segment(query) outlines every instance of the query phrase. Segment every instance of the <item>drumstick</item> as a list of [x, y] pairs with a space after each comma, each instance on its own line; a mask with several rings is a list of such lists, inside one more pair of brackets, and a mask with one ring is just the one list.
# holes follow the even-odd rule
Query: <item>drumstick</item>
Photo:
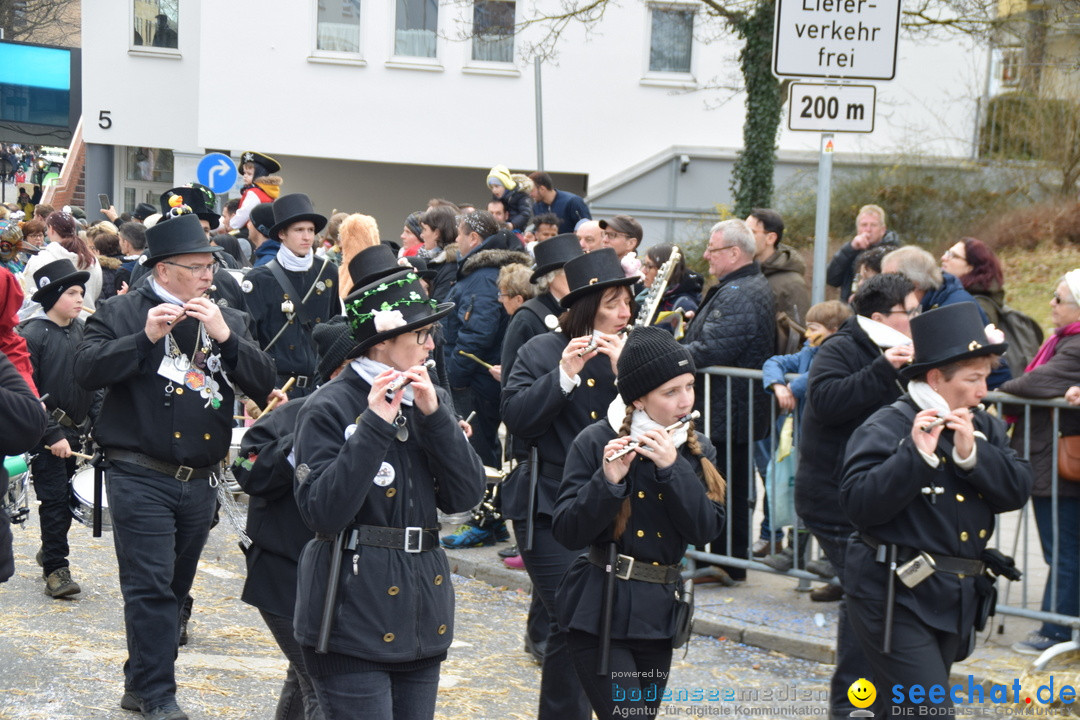
[[[263, 414], [267, 413], [274, 409], [280, 403], [280, 397], [276, 396], [272, 398], [263, 411]], [[281, 391], [283, 393], [287, 393], [295, 385], [296, 377], [289, 377], [289, 380], [282, 386]]]
[[[83, 459], [88, 460], [92, 460], [93, 456], [87, 454], [71, 451], [71, 455]], [[45, 449], [51, 451], [52, 447], [49, 445], [44, 445]]]
[[492, 369], [493, 365], [486, 362], [475, 355], [471, 353], [462, 350], [458, 350], [458, 354], [466, 357], [478, 363], [488, 369]]
[[[946, 418], [940, 417], [923, 426], [920, 429], [924, 432], [929, 433], [935, 428], [946, 423]], [[981, 403], [971, 409], [974, 410], [985, 410], [985, 405]]]
[[[701, 413], [696, 410], [680, 418], [674, 423], [662, 429], [666, 433], [670, 433], [684, 424], [700, 418]], [[605, 462], [611, 462], [637, 449], [639, 445], [639, 441], [631, 441], [626, 447], [621, 450], [614, 453], [610, 456], [605, 458]]]

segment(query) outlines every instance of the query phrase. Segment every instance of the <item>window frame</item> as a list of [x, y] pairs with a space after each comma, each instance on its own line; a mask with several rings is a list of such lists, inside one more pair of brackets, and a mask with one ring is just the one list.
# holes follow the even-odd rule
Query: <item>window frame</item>
[[135, 23], [137, 19], [135, 12], [136, 0], [128, 0], [129, 16], [128, 31], [129, 55], [176, 59], [180, 59], [182, 55], [181, 49], [180, 4], [177, 0], [176, 7], [177, 14], [176, 18], [177, 48], [156, 47], [152, 45], [135, 45], [134, 40]]
[[[372, 0], [359, 0], [357, 48], [357, 52], [324, 50], [318, 49], [319, 33], [319, 8], [320, 0], [314, 0], [311, 5], [311, 14], [312, 22], [310, 36], [311, 49], [308, 58], [308, 62], [358, 66], [362, 67], [368, 65], [365, 56], [364, 29], [368, 23], [368, 6]], [[343, 0], [331, 0], [339, 2]]]
[[[469, 18], [470, 36], [467, 44], [465, 62], [462, 69], [463, 73], [510, 76], [520, 76], [521, 72], [517, 66], [518, 52], [517, 33], [511, 35], [514, 41], [513, 59], [509, 61], [474, 60], [475, 28], [475, 7], [478, 0], [473, 0], [468, 6], [469, 10]], [[484, 0], [491, 2], [514, 2], [514, 12], [513, 21], [515, 28], [520, 21], [520, 8], [521, 0]]]
[[[663, 1], [645, 3], [642, 75], [640, 84], [653, 86], [686, 89], [694, 89], [698, 87], [697, 70], [700, 52], [698, 52], [695, 36], [699, 6], [693, 3]], [[651, 69], [653, 24], [653, 13], [658, 10], [690, 13], [692, 19], [690, 36], [691, 44], [689, 71], [657, 71]]]
[[442, 56], [445, 49], [443, 34], [443, 26], [446, 14], [443, 10], [443, 2], [436, 2], [435, 56], [418, 56], [397, 54], [397, 2], [394, 0], [392, 7], [391, 20], [389, 31], [389, 38], [390, 58], [384, 63], [387, 68], [407, 69], [438, 72], [444, 71]]

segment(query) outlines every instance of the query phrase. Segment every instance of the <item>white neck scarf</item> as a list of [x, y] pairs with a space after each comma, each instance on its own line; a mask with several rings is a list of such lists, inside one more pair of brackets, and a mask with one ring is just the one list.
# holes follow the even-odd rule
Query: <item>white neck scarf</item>
[[858, 324], [876, 345], [883, 349], [911, 344], [912, 340], [901, 332], [889, 326], [864, 316], [858, 315], [857, 320]]
[[[364, 355], [352, 361], [350, 365], [355, 372], [363, 379], [370, 384], [374, 384], [374, 378], [381, 373], [394, 368], [369, 358]], [[412, 406], [414, 400], [413, 389], [410, 385], [405, 387], [401, 403], [405, 405]]]
[[951, 412], [952, 410], [945, 399], [928, 384], [924, 381], [918, 380], [913, 380], [909, 382], [907, 390], [912, 399], [921, 410], [937, 410], [943, 416]]
[[314, 252], [309, 252], [305, 257], [299, 257], [283, 245], [279, 249], [276, 256], [277, 261], [285, 270], [299, 272], [305, 272], [312, 267], [314, 260]]
[[150, 281], [150, 286], [160, 299], [168, 303], [183, 307], [186, 303], [162, 287], [152, 278]]
[[[634, 410], [632, 417], [629, 437], [635, 441], [646, 432], [655, 429], [663, 431], [665, 426], [658, 424], [653, 420], [642, 410]], [[607, 416], [609, 424], [617, 433], [620, 429], [624, 420], [626, 406], [618, 394], [609, 406]], [[688, 440], [689, 430], [689, 424], [685, 423], [670, 435], [675, 447], [680, 447]]]

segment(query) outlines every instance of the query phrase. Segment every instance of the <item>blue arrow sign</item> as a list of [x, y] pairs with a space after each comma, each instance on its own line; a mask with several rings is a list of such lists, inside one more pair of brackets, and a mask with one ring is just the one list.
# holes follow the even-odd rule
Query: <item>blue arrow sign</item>
[[197, 181], [201, 184], [207, 186], [215, 193], [225, 193], [232, 189], [238, 176], [238, 172], [236, 166], [230, 157], [222, 153], [210, 153], [200, 160], [197, 167]]

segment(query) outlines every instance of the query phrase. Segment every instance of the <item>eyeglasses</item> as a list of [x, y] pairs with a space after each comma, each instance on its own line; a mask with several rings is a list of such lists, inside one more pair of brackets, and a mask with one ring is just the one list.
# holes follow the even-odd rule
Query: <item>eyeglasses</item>
[[908, 318], [912, 318], [916, 317], [920, 315], [922, 311], [920, 307], [916, 307], [909, 309], [891, 310], [886, 314], [896, 314], [901, 313], [906, 314]]
[[642, 270], [657, 270], [658, 266], [650, 262], [645, 262], [641, 265]]
[[966, 257], [957, 253], [950, 249], [947, 249], [944, 254], [944, 258], [949, 259], [957, 259], [966, 262]]
[[434, 332], [436, 326], [432, 325], [412, 332], [417, 336], [417, 345], [425, 345]]
[[1072, 304], [1074, 305], [1079, 304], [1074, 300], [1068, 300], [1063, 298], [1056, 293], [1052, 294], [1052, 301], [1058, 304]]
[[163, 264], [181, 268], [188, 270], [193, 276], [198, 276], [207, 273], [207, 272], [212, 275], [220, 268], [220, 262], [214, 261], [207, 265], [184, 265], [168, 261], [162, 261]]
[[602, 236], [606, 239], [614, 239], [621, 236], [627, 238], [631, 237], [627, 233], [623, 233], [609, 230], [602, 231]]
[[720, 247], [707, 247], [705, 251], [704, 250], [705, 254], [714, 254], [719, 252], [723, 250], [729, 249], [738, 246], [722, 246]]

